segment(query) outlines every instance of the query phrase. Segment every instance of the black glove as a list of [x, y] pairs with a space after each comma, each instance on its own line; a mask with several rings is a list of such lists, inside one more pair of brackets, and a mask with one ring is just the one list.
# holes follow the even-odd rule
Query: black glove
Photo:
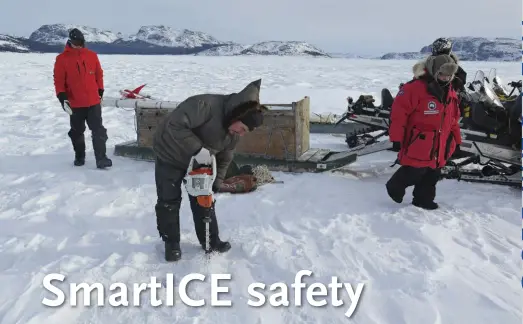
[[67, 94], [65, 92], [62, 92], [58, 93], [57, 97], [63, 108], [64, 105], [64, 102], [68, 99]]
[[397, 152], [399, 152], [401, 149], [401, 143], [399, 142], [393, 142], [392, 151]]
[[104, 90], [105, 89], [98, 89], [98, 93], [100, 98], [102, 99], [103, 98]]

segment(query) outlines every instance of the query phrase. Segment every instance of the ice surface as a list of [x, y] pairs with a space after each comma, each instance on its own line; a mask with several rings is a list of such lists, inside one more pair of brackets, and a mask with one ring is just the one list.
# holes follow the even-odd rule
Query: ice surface
[[[196, 240], [187, 199], [182, 204], [182, 238], [183, 260], [176, 264], [166, 264], [162, 259], [162, 246], [157, 235], [154, 212], [156, 197], [153, 164], [111, 156], [115, 166], [109, 171], [96, 171], [88, 130], [88, 161], [83, 168], [73, 168], [67, 118], [54, 95], [52, 70], [55, 55], [19, 54], [0, 54], [0, 153], [0, 287], [0, 316], [3, 324], [109, 323], [148, 324], [178, 323], [277, 324], [307, 323], [408, 324], [521, 323], [521, 203], [519, 191], [502, 187], [445, 180], [438, 185], [439, 211], [427, 212], [410, 206], [410, 191], [402, 205], [395, 204], [387, 196], [384, 185], [390, 175], [394, 154], [388, 151], [366, 156], [351, 167], [370, 176], [358, 178], [331, 174], [275, 174], [286, 183], [262, 186], [258, 191], [244, 195], [217, 195], [218, 216], [223, 239], [231, 241], [233, 248], [228, 254], [214, 257], [209, 264], [205, 263]], [[348, 95], [356, 96], [364, 92], [378, 96], [382, 87], [389, 87], [395, 95], [398, 84], [409, 80], [413, 62], [339, 59], [254, 57], [102, 56], [107, 96], [118, 96], [118, 90], [148, 83], [147, 92], [159, 98], [176, 101], [200, 92], [231, 92], [240, 90], [249, 82], [262, 77], [262, 102], [292, 101], [310, 95], [313, 113], [343, 113]], [[229, 298], [233, 300], [233, 308], [192, 308], [177, 304], [173, 307], [69, 307], [51, 308], [41, 305], [42, 297], [52, 297], [42, 287], [43, 276], [54, 272], [64, 273], [70, 282], [134, 283], [147, 282], [150, 276], [164, 277], [169, 271], [179, 277], [195, 272], [206, 274], [224, 272], [232, 273]], [[367, 283], [360, 305], [351, 320], [343, 316], [349, 305], [337, 308], [327, 307], [250, 308], [247, 304], [247, 286], [254, 281], [292, 283], [296, 272], [302, 269], [314, 271], [316, 280], [328, 283], [331, 276], [338, 276], [341, 282]], [[115, 144], [135, 138], [133, 112], [108, 107], [104, 112], [104, 121], [109, 133], [108, 152]], [[464, 68], [473, 76], [478, 67], [486, 71], [493, 67], [507, 82], [521, 78], [519, 63], [488, 63], [464, 62]], [[343, 136], [311, 136], [314, 147], [345, 149]], [[197, 283], [190, 288], [190, 296], [210, 298], [209, 285]]]

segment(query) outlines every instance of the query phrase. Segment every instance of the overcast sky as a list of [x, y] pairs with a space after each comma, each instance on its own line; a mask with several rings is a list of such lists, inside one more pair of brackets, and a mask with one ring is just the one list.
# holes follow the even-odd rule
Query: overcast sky
[[393, 51], [417, 51], [423, 46], [442, 36], [465, 36], [508, 37], [520, 39], [521, 0], [434, 0], [430, 1], [406, 0], [267, 0], [259, 1], [239, 0], [93, 0], [77, 5], [72, 0], [10, 0], [3, 3], [0, 12], [0, 33], [27, 36], [43, 24], [62, 23], [78, 24], [127, 33], [136, 32], [141, 25], [165, 24], [171, 27], [191, 29], [206, 32], [221, 40], [229, 40], [247, 44], [267, 40], [301, 40], [309, 42], [329, 52], [338, 52], [362, 54], [380, 54]]

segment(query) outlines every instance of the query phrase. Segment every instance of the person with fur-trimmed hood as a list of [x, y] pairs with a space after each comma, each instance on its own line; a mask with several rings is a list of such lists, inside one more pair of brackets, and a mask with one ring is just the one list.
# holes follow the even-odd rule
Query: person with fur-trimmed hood
[[[460, 114], [457, 94], [451, 83], [458, 69], [458, 65], [452, 57], [445, 54], [430, 56], [425, 61], [423, 74], [404, 85], [399, 92], [394, 101], [391, 114], [391, 122], [389, 130], [389, 138], [399, 149], [397, 161], [401, 166], [386, 184], [388, 195], [396, 202], [401, 204], [407, 187], [414, 186], [412, 205], [429, 210], [438, 209], [438, 204], [434, 201], [436, 194], [436, 185], [440, 178], [441, 170], [445, 165], [447, 161], [459, 147], [461, 140], [459, 121]], [[412, 68], [416, 70], [420, 67], [416, 65]]]
[[[454, 61], [458, 65], [458, 69], [455, 74], [452, 80], [451, 84], [454, 89], [457, 93], [460, 104], [460, 110], [463, 114], [463, 110], [466, 105], [468, 100], [468, 96], [465, 87], [466, 82], [467, 74], [464, 70], [459, 64], [460, 62], [458, 57], [452, 50], [452, 43], [450, 39], [446, 38], [438, 38], [432, 43], [431, 48], [431, 56], [437, 56], [443, 54], [449, 55]], [[414, 78], [418, 78], [425, 74], [425, 69], [426, 61], [430, 56], [415, 64], [413, 70]]]
[[[213, 188], [214, 192], [218, 192], [224, 180], [229, 166], [233, 159], [235, 148], [241, 136], [263, 124], [263, 113], [267, 108], [260, 105], [259, 96], [261, 79], [248, 84], [241, 92], [226, 95], [216, 94], [202, 94], [189, 97], [163, 119], [155, 133], [153, 141], [153, 149], [156, 155], [155, 176], [157, 195], [157, 202], [155, 208], [158, 233], [165, 243], [165, 259], [169, 262], [181, 259], [180, 238], [180, 217], [179, 213], [182, 199], [182, 185], [191, 160], [194, 156], [198, 165], [210, 165], [212, 154], [216, 157], [217, 173]], [[196, 198], [188, 195], [196, 233], [201, 246], [205, 249], [206, 233], [204, 220], [205, 212], [199, 205]], [[210, 219], [210, 247], [212, 251], [223, 253], [231, 248], [230, 242], [220, 241], [215, 209], [212, 205]]]

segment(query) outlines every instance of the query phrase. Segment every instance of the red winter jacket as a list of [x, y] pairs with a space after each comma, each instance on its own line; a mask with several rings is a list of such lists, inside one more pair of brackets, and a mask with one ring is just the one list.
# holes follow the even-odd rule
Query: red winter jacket
[[56, 57], [54, 68], [54, 80], [55, 90], [57, 95], [62, 92], [66, 92], [71, 108], [89, 107], [101, 103], [98, 89], [104, 89], [103, 76], [103, 71], [96, 53], [86, 48], [72, 48], [68, 43], [63, 52]]
[[399, 164], [407, 166], [418, 167], [440, 168], [444, 167], [448, 159], [454, 152], [457, 144], [461, 144], [461, 137], [459, 123], [460, 112], [457, 94], [453, 89], [449, 90], [446, 100], [438, 100], [435, 95], [429, 92], [426, 79], [416, 79], [404, 85], [396, 97], [392, 106], [391, 121], [389, 132], [390, 142], [401, 142], [401, 149], [398, 155]]

